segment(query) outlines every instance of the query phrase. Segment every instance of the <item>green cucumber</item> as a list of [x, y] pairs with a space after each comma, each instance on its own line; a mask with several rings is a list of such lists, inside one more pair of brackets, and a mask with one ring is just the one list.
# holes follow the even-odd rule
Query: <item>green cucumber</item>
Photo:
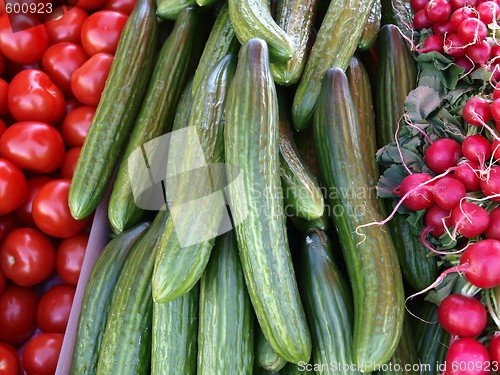
[[269, 7], [269, 1], [257, 0], [228, 0], [230, 19], [237, 37], [241, 44], [245, 44], [249, 40], [253, 38], [262, 38], [268, 45], [272, 63], [273, 62], [287, 61], [291, 59], [295, 51], [294, 40], [282, 29], [278, 26], [272, 17]]
[[124, 27], [104, 90], [91, 123], [89, 131], [82, 148], [70, 187], [68, 203], [72, 215], [77, 219], [82, 219], [88, 216], [94, 211], [106, 192], [126, 142], [142, 100], [153, 67], [156, 43], [158, 31], [154, 0], [138, 0]]
[[311, 370], [313, 368], [311, 364], [302, 363], [300, 365], [289, 363], [278, 373], [281, 375], [300, 375], [311, 374], [315, 373]]
[[106, 323], [111, 300], [114, 292], [115, 286], [124, 262], [132, 246], [143, 234], [148, 227], [149, 223], [141, 223], [127, 231], [123, 232], [108, 243], [102, 251], [93, 267], [86, 286], [79, 318], [70, 372], [73, 375], [85, 375], [96, 374], [97, 362], [103, 334]]
[[321, 25], [294, 98], [292, 109], [292, 122], [295, 129], [300, 131], [310, 126], [314, 110], [320, 93], [323, 78], [327, 70], [332, 67], [337, 67], [345, 71], [357, 47], [372, 6], [375, 0], [361, 0], [355, 1], [331, 0], [327, 13]]
[[258, 328], [256, 332], [255, 357], [256, 365], [270, 372], [277, 372], [283, 368], [288, 362], [282, 358], [275, 352], [270, 344], [266, 339], [260, 328]]
[[197, 34], [198, 12], [193, 8], [186, 8], [179, 16], [172, 32], [161, 48], [146, 93], [120, 165], [111, 196], [108, 208], [108, 216], [113, 231], [119, 233], [139, 221], [144, 216], [144, 211], [136, 205], [130, 180], [134, 175], [133, 171], [129, 171], [128, 159], [131, 153], [153, 139], [171, 131], [177, 105], [190, 72], [190, 62], [197, 54], [195, 49]]
[[320, 180], [320, 174], [316, 154], [316, 147], [315, 147], [313, 134], [312, 127], [298, 133], [295, 133], [295, 141], [300, 155], [310, 170], [317, 180]]
[[330, 242], [326, 234], [320, 230], [314, 229], [306, 234], [299, 257], [300, 270], [299, 283], [313, 340], [312, 362], [317, 366], [324, 365], [323, 371], [318, 372], [324, 374], [360, 374], [358, 371], [349, 367], [353, 362], [352, 344], [353, 320], [353, 311], [351, 291], [339, 270], [332, 257]]
[[[356, 113], [345, 73], [340, 68], [332, 68], [326, 73], [314, 120], [314, 135], [322, 178], [329, 192], [333, 190], [337, 194], [329, 194], [331, 207], [337, 208], [342, 214], [334, 215], [333, 219], [338, 231], [343, 254], [353, 289], [354, 307], [353, 358], [359, 370], [363, 372], [372, 371], [376, 366], [388, 361], [394, 352], [401, 336], [404, 313], [404, 298], [402, 278], [394, 244], [388, 233], [375, 225], [358, 229], [360, 225], [379, 221], [383, 219], [378, 209], [378, 202], [375, 195], [371, 193], [368, 169], [363, 154], [367, 151], [364, 145], [364, 138], [360, 131]], [[356, 234], [357, 229], [362, 235]]]
[[[382, 24], [391, 24], [396, 25], [405, 36], [411, 40], [415, 37], [416, 33], [412, 26], [413, 22], [414, 13], [410, 3], [408, 0], [381, 0], [382, 20]], [[410, 44], [406, 41], [407, 44], [410, 48]]]
[[[286, 232], [282, 195], [280, 189], [279, 171], [278, 106], [276, 90], [270, 70], [267, 44], [261, 39], [254, 38], [248, 41], [240, 50], [236, 73], [229, 90], [226, 108], [225, 153], [228, 170], [229, 180], [234, 182], [227, 187], [233, 217], [236, 223], [235, 227], [242, 265], [249, 294], [263, 333], [277, 354], [289, 362], [308, 361], [311, 351], [311, 339], [297, 287]], [[235, 176], [235, 169], [240, 173]]]
[[196, 0], [156, 0], [157, 6], [156, 14], [159, 18], [167, 20], [176, 20], [184, 9], [196, 5]]
[[276, 22], [292, 39], [295, 45], [295, 51], [289, 62], [284, 62], [271, 64], [271, 71], [276, 83], [289, 86], [297, 83], [304, 69], [306, 63], [309, 50], [308, 46], [313, 24], [315, 18], [316, 6], [319, 1], [315, 0], [279, 0], [277, 4], [277, 9]]
[[373, 46], [377, 38], [377, 36], [381, 26], [382, 11], [382, 7], [381, 0], [375, 0], [374, 4], [373, 4], [367, 21], [364, 27], [363, 31], [358, 47], [359, 51], [363, 51], [367, 50]]
[[315, 228], [320, 229], [324, 231], [328, 230], [330, 226], [330, 219], [328, 214], [329, 208], [328, 204], [324, 207], [326, 208], [323, 214], [320, 218], [313, 220], [309, 221], [296, 217], [292, 217], [290, 218], [294, 225], [299, 231], [304, 233], [311, 229]]
[[108, 316], [98, 360], [97, 375], [104, 375], [110, 374], [131, 375], [148, 374], [150, 370], [151, 350], [151, 338], [153, 301], [151, 297], [151, 278], [155, 256], [154, 248], [159, 239], [166, 220], [169, 215], [167, 210], [158, 211], [157, 216], [145, 234], [135, 243], [126, 259], [116, 286]]
[[250, 300], [247, 292], [239, 258], [235, 235], [230, 231], [217, 238], [215, 246], [204, 274], [200, 283], [200, 309], [199, 318], [197, 374], [202, 375], [232, 374], [251, 375], [253, 370], [254, 360], [254, 315]]
[[196, 2], [199, 6], [204, 7], [206, 7], [211, 6], [216, 4], [218, 0], [196, 0]]
[[153, 331], [152, 340], [152, 348], [151, 375], [179, 374], [180, 375], [196, 375], [197, 340], [199, 305], [199, 289], [196, 285], [186, 294], [174, 300], [167, 303], [153, 303], [153, 314], [152, 327]]

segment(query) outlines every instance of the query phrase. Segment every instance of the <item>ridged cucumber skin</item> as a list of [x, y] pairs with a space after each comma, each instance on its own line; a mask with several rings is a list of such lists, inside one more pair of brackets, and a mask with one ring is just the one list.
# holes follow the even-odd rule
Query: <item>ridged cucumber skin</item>
[[183, 10], [188, 7], [195, 6], [197, 2], [194, 0], [156, 0], [157, 6], [156, 14], [160, 19], [169, 20], [176, 20]]
[[86, 286], [79, 318], [70, 372], [71, 375], [91, 375], [96, 374], [97, 365], [100, 347], [115, 286], [124, 262], [133, 244], [142, 236], [149, 226], [149, 223], [141, 223], [127, 231], [123, 232], [108, 243], [102, 251], [92, 270], [89, 280]]
[[260, 328], [258, 328], [255, 334], [256, 335], [255, 344], [255, 357], [256, 367], [260, 367], [265, 370], [269, 372], [279, 372], [288, 362], [282, 358], [275, 352], [270, 344], [265, 337]]
[[279, 171], [278, 108], [276, 89], [270, 71], [267, 45], [263, 40], [255, 38], [248, 41], [240, 50], [236, 73], [230, 88], [226, 108], [225, 154], [229, 176], [236, 167], [240, 172], [237, 182], [228, 186], [228, 194], [231, 205], [231, 211], [237, 223], [235, 228], [242, 265], [249, 294], [263, 333], [277, 354], [289, 362], [308, 361], [311, 351], [311, 340], [298, 290], [287, 239], [282, 195], [280, 189]]
[[338, 0], [332, 0], [322, 23], [296, 91], [292, 108], [292, 123], [296, 131], [303, 130], [311, 125], [314, 111], [321, 89], [323, 78], [327, 70], [332, 67], [338, 67], [345, 72], [357, 47], [372, 6], [375, 0], [360, 0], [356, 1]]
[[68, 203], [72, 215], [77, 219], [82, 219], [88, 216], [94, 211], [106, 192], [122, 152], [125, 147], [128, 136], [143, 98], [153, 66], [158, 31], [154, 0], [138, 0], [124, 27], [103, 93], [94, 115], [77, 163], [70, 187]]
[[309, 325], [313, 341], [312, 362], [316, 365], [328, 364], [320, 373], [325, 374], [358, 374], [360, 372], [347, 368], [329, 366], [332, 364], [353, 364], [352, 350], [353, 314], [352, 297], [350, 289], [336, 265], [333, 261], [330, 242], [326, 234], [322, 230], [312, 229], [306, 234], [299, 257], [300, 270], [299, 275], [299, 284], [303, 299]]
[[[414, 13], [410, 3], [408, 0], [381, 0], [382, 24], [392, 24], [397, 26], [405, 36], [412, 40], [414, 36], [415, 31], [412, 27], [410, 30], [409, 26], [413, 25], [413, 21]], [[409, 47], [411, 46], [406, 42]]]
[[320, 180], [320, 174], [316, 154], [316, 148], [314, 142], [313, 132], [312, 127], [300, 132], [294, 134], [294, 139], [300, 155], [310, 170], [317, 180]]
[[283, 95], [278, 95], [279, 115], [279, 129], [280, 173], [286, 214], [290, 216], [295, 216], [309, 221], [318, 219], [322, 216], [325, 210], [324, 198], [320, 186], [300, 156], [295, 144], [293, 132], [287, 111], [288, 107], [285, 99]]
[[382, 10], [381, 0], [375, 0], [374, 4], [373, 4], [367, 21], [364, 27], [363, 31], [358, 47], [359, 51], [365, 51], [372, 47], [376, 40], [381, 26]]
[[338, 193], [330, 196], [330, 207], [342, 207], [344, 215], [337, 215], [333, 218], [338, 230], [341, 245], [353, 291], [354, 310], [353, 359], [359, 370], [365, 372], [372, 371], [376, 366], [388, 361], [394, 352], [401, 336], [404, 312], [404, 298], [402, 278], [394, 245], [388, 233], [375, 225], [359, 229], [363, 236], [356, 234], [357, 226], [382, 220], [382, 216], [378, 210], [378, 203], [375, 196], [371, 194], [368, 174], [363, 155], [366, 151], [349, 89], [347, 77], [340, 68], [332, 68], [326, 73], [314, 120], [314, 136], [322, 178], [328, 190], [333, 189]]
[[[204, 240], [196, 244], [183, 247], [180, 242], [174, 230], [174, 223], [172, 218], [167, 221], [165, 233], [159, 241], [153, 276], [153, 297], [156, 302], [167, 302], [179, 297], [191, 289], [198, 281], [202, 275], [208, 262], [215, 239]], [[231, 80], [234, 74], [236, 57], [232, 55], [225, 55], [201, 82], [192, 100], [192, 108], [188, 119], [187, 126], [192, 126], [197, 130], [201, 147], [205, 156], [207, 165], [224, 162], [224, 140], [223, 135], [225, 119], [224, 112], [227, 94]], [[185, 198], [190, 196], [196, 199], [204, 195], [196, 193], [206, 186], [197, 186], [195, 181], [186, 180], [182, 186], [177, 188]], [[194, 157], [189, 150], [177, 150], [176, 145], [171, 145], [170, 150], [177, 160], [181, 160], [187, 166], [194, 165]], [[175, 225], [190, 229], [195, 235], [199, 227], [190, 223], [188, 218], [188, 222], [176, 219]], [[213, 217], [219, 219], [225, 206], [215, 204], [213, 208]], [[214, 186], [220, 185], [219, 179], [223, 176], [214, 175]]]
[[97, 369], [97, 375], [119, 374], [124, 375], [129, 375], [149, 374], [151, 365], [151, 346], [153, 302], [151, 295], [151, 277], [155, 258], [154, 248], [159, 239], [169, 212], [159, 211], [153, 222], [145, 234], [134, 245], [126, 259], [116, 286], [102, 341]]
[[153, 316], [152, 325], [153, 329], [152, 344], [152, 352], [151, 375], [177, 374], [182, 375], [196, 375], [197, 342], [198, 328], [199, 302], [199, 286], [195, 285], [189, 292], [178, 298], [167, 303], [153, 303]]
[[259, 38], [264, 40], [268, 45], [271, 62], [285, 62], [291, 59], [295, 51], [294, 41], [285, 31], [278, 26], [272, 17], [268, 6], [265, 6], [265, 2], [261, 0], [228, 0], [230, 18], [236, 35], [241, 44], [245, 44], [249, 40], [253, 38]]
[[235, 234], [231, 231], [217, 238], [215, 246], [204, 274], [200, 283], [200, 311], [199, 318], [197, 374], [202, 375], [246, 374], [251, 375], [253, 371], [254, 361], [254, 322], [255, 318], [247, 290], [239, 258]]
[[118, 233], [140, 221], [145, 212], [135, 204], [132, 190], [128, 165], [128, 159], [132, 152], [149, 141], [166, 133], [171, 130], [178, 102], [188, 79], [191, 58], [196, 54], [195, 49], [197, 34], [198, 12], [190, 6], [181, 12], [171, 33], [161, 48], [141, 107], [129, 140], [120, 164], [108, 207], [108, 216], [113, 232]]
[[271, 71], [274, 79], [277, 84], [289, 86], [298, 82], [303, 71], [307, 60], [309, 40], [313, 25], [316, 10], [317, 0], [279, 0], [277, 4], [276, 21], [278, 25], [292, 38], [295, 46], [295, 51], [289, 62], [275, 63], [271, 64]]

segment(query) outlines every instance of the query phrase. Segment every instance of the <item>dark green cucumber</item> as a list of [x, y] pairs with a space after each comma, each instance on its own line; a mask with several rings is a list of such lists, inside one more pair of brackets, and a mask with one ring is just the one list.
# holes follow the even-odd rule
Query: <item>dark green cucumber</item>
[[253, 371], [254, 359], [254, 314], [248, 294], [238, 254], [238, 250], [235, 235], [230, 231], [217, 238], [215, 246], [204, 274], [200, 283], [200, 310], [199, 317], [197, 374], [202, 375], [232, 374], [251, 375]]
[[367, 50], [373, 46], [376, 40], [381, 26], [382, 10], [381, 0], [375, 0], [374, 4], [373, 4], [367, 21], [364, 27], [363, 31], [358, 47], [359, 51], [363, 51]]
[[153, 301], [151, 297], [151, 278], [155, 256], [154, 248], [159, 239], [166, 220], [169, 215], [167, 210], [159, 211], [154, 221], [145, 234], [135, 243], [126, 259], [116, 286], [102, 341], [97, 369], [97, 374], [101, 375], [110, 374], [130, 375], [148, 374], [150, 370], [151, 350], [151, 338]]
[[279, 138], [280, 160], [280, 173], [284, 199], [285, 209], [285, 213], [289, 216], [295, 216], [307, 220], [315, 220], [321, 217], [325, 209], [324, 198], [321, 190], [315, 178], [309, 170], [300, 156], [294, 140], [288, 113], [288, 107], [285, 99], [283, 95], [278, 95], [279, 111]]
[[[206, 230], [209, 223], [212, 230], [217, 231], [225, 206], [222, 195], [214, 196], [212, 200], [199, 201], [198, 199], [216, 192], [222, 185], [223, 176], [216, 170], [210, 170], [210, 181], [189, 176], [178, 182], [176, 186], [166, 187], [170, 192], [170, 197], [183, 204], [181, 215], [175, 218], [172, 216], [167, 222], [165, 231], [159, 243], [153, 276], [153, 297], [156, 302], [165, 302], [175, 299], [187, 292], [198, 282], [208, 262], [214, 243], [216, 234], [187, 245], [178, 237], [180, 229], [186, 237], [193, 238]], [[198, 136], [201, 149], [207, 165], [222, 163], [224, 159], [224, 109], [228, 88], [234, 73], [236, 56], [226, 55], [201, 82], [192, 100], [192, 107], [187, 124]], [[178, 160], [174, 167], [178, 164], [181, 170], [193, 170], [199, 160], [190, 147], [184, 147], [183, 142], [170, 145], [169, 160]], [[211, 214], [211, 224], [202, 219], [193, 221], [193, 217], [199, 213]], [[186, 209], [184, 205], [187, 201], [195, 202], [196, 206], [190, 206]], [[212, 190], [207, 193], [207, 188]]]
[[103, 334], [106, 323], [111, 301], [117, 280], [129, 250], [148, 227], [148, 223], [142, 223], [122, 233], [110, 241], [102, 251], [93, 268], [86, 286], [79, 318], [71, 366], [70, 375], [85, 375], [96, 374], [97, 363]]
[[197, 345], [198, 318], [199, 312], [199, 287], [197, 285], [184, 295], [174, 300], [167, 303], [153, 303], [153, 315], [152, 326], [153, 330], [152, 345], [151, 375], [179, 374], [180, 375], [196, 375]]
[[327, 236], [322, 230], [313, 229], [306, 234], [299, 256], [299, 284], [313, 341], [313, 349], [311, 362], [318, 366], [324, 365], [323, 371], [316, 372], [323, 374], [360, 374], [358, 371], [349, 367], [353, 362], [352, 343], [353, 321], [353, 313], [352, 298], [350, 289], [332, 258], [330, 242]]
[[378, 202], [375, 195], [371, 194], [368, 170], [363, 154], [367, 151], [364, 145], [364, 138], [360, 131], [356, 113], [345, 73], [339, 68], [327, 70], [314, 120], [314, 135], [322, 178], [329, 192], [334, 190], [337, 194], [329, 194], [329, 204], [342, 213], [333, 217], [338, 230], [342, 250], [353, 290], [354, 306], [353, 359], [359, 370], [365, 372], [372, 371], [376, 366], [388, 361], [394, 352], [401, 336], [404, 312], [404, 298], [402, 278], [394, 244], [388, 233], [377, 226], [373, 225], [359, 229], [361, 225], [381, 221], [382, 217], [378, 210]]
[[[264, 334], [277, 354], [289, 362], [308, 361], [311, 351], [311, 341], [295, 278], [286, 232], [282, 195], [280, 189], [279, 170], [278, 107], [276, 90], [270, 70], [267, 44], [262, 39], [250, 39], [240, 50], [237, 70], [229, 91], [226, 109], [225, 152], [229, 181], [235, 181], [227, 187], [233, 217], [235, 221], [239, 251], [246, 282], [253, 306]], [[236, 176], [234, 170], [240, 171]]]
[[156, 0], [157, 6], [156, 14], [159, 18], [167, 20], [176, 20], [181, 13], [184, 9], [196, 5], [196, 0]]
[[288, 362], [282, 358], [275, 352], [270, 344], [266, 339], [260, 328], [257, 328], [256, 332], [255, 355], [255, 361], [257, 366], [262, 368], [270, 372], [277, 372], [283, 368]]
[[292, 110], [292, 122], [295, 129], [299, 131], [310, 126], [314, 110], [320, 93], [323, 78], [327, 70], [332, 67], [337, 67], [345, 71], [357, 47], [372, 6], [375, 0], [361, 0], [355, 1], [331, 0], [330, 4], [315, 41], [294, 98]]
[[218, 0], [196, 0], [196, 3], [200, 6], [204, 7], [211, 6], [217, 3]]
[[198, 13], [195, 9], [190, 7], [181, 12], [172, 32], [161, 48], [142, 104], [132, 132], [123, 156], [114, 185], [108, 208], [108, 215], [113, 231], [118, 233], [139, 221], [145, 213], [135, 202], [130, 180], [134, 175], [134, 171], [129, 171], [128, 159], [131, 153], [153, 139], [171, 131], [177, 105], [190, 72], [190, 61], [197, 55], [195, 47], [195, 40], [198, 36], [197, 24], [199, 20]]
[[307, 60], [309, 41], [315, 16], [317, 0], [279, 0], [277, 4], [276, 21], [278, 25], [291, 37], [295, 45], [295, 51], [288, 62], [284, 62], [271, 64], [271, 71], [276, 83], [283, 85], [292, 85], [298, 82], [303, 71]]
[[299, 153], [306, 164], [315, 177], [319, 180], [320, 176], [316, 154], [316, 146], [315, 148], [313, 133], [312, 128], [308, 128], [301, 132], [295, 134], [295, 140]]
[[380, 0], [382, 7], [381, 6], [382, 14], [382, 24], [392, 24], [397, 26], [405, 36], [411, 40], [414, 38], [416, 33], [412, 26], [413, 22], [414, 13], [410, 3], [408, 0]]
[[[297, 364], [288, 363], [279, 373], [281, 375], [296, 375], [313, 374], [314, 372], [308, 368], [306, 364], [297, 365]], [[311, 366], [313, 365], [308, 364]]]
[[77, 219], [82, 219], [88, 216], [94, 211], [106, 192], [132, 127], [143, 97], [153, 67], [158, 28], [157, 23], [154, 0], [138, 0], [124, 27], [105, 87], [90, 126], [89, 132], [84, 142], [72, 180], [69, 193], [69, 207], [73, 216]]
[[325, 231], [330, 227], [329, 208], [326, 204], [324, 214], [320, 218], [313, 220], [309, 221], [296, 217], [291, 217], [291, 220], [296, 228], [300, 231], [304, 233], [311, 229], [316, 228]]
[[276, 62], [284, 61], [285, 62], [291, 59], [295, 51], [294, 40], [281, 28], [276, 23], [272, 17], [269, 7], [265, 5], [269, 1], [257, 0], [228, 0], [230, 19], [237, 37], [242, 45], [252, 38], [262, 38], [269, 46], [269, 52], [271, 56], [271, 61]]

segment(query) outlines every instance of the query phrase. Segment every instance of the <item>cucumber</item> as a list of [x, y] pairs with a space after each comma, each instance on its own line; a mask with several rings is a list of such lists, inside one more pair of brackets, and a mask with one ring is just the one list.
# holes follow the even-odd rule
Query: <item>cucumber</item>
[[372, 6], [375, 0], [361, 0], [355, 1], [331, 0], [330, 4], [315, 41], [295, 95], [292, 108], [292, 122], [295, 130], [300, 131], [310, 126], [314, 110], [320, 93], [323, 78], [327, 70], [332, 67], [337, 67], [345, 71], [357, 47]]
[[284, 62], [271, 64], [271, 71], [276, 83], [289, 86], [297, 83], [304, 69], [307, 60], [309, 41], [315, 16], [316, 8], [318, 0], [279, 0], [277, 4], [277, 9], [276, 22], [292, 39], [295, 45], [295, 51], [289, 62]]
[[342, 213], [333, 217], [337, 229], [351, 284], [353, 288], [354, 312], [353, 359], [359, 371], [366, 372], [372, 371], [376, 366], [388, 361], [394, 352], [401, 336], [404, 312], [404, 298], [402, 278], [394, 244], [388, 233], [375, 225], [359, 229], [362, 235], [355, 234], [359, 225], [380, 221], [382, 217], [378, 210], [378, 202], [374, 194], [371, 194], [367, 166], [363, 155], [366, 151], [345, 73], [340, 68], [332, 68], [326, 73], [314, 120], [314, 136], [322, 178], [329, 192], [334, 190], [337, 194], [329, 194], [331, 207], [342, 209]]
[[232, 230], [217, 238], [215, 246], [209, 262], [200, 283], [200, 306], [198, 340], [198, 375], [246, 374], [251, 375], [253, 371], [254, 359], [254, 316], [241, 268], [235, 236]]
[[[270, 71], [267, 44], [261, 39], [254, 38], [248, 41], [240, 50], [236, 73], [229, 90], [226, 108], [225, 153], [229, 181], [234, 181], [227, 189], [233, 217], [236, 224], [235, 228], [242, 266], [251, 300], [264, 335], [278, 355], [289, 362], [308, 361], [311, 351], [311, 341], [295, 278], [286, 232], [282, 195], [280, 189], [279, 171], [278, 108], [276, 89]], [[239, 175], [235, 176], [234, 168], [239, 169]]]
[[352, 344], [353, 309], [351, 291], [332, 258], [330, 242], [326, 234], [320, 230], [316, 229], [309, 231], [306, 235], [299, 256], [300, 269], [299, 274], [299, 284], [302, 295], [313, 342], [312, 362], [317, 366], [324, 366], [322, 374], [360, 374], [357, 370], [344, 366], [348, 366], [353, 363]]
[[288, 109], [287, 104], [283, 95], [278, 95], [279, 111], [279, 129], [280, 173], [284, 199], [285, 209], [285, 213], [289, 216], [295, 216], [307, 220], [315, 220], [321, 217], [325, 209], [324, 198], [321, 190], [316, 180], [303, 161], [298, 152], [294, 139], [287, 111]]
[[153, 330], [152, 343], [151, 375], [175, 374], [184, 375], [196, 375], [197, 339], [199, 304], [199, 288], [197, 284], [191, 291], [180, 297], [167, 303], [153, 303], [153, 315], [152, 326]]
[[196, 0], [196, 2], [199, 6], [206, 7], [211, 6], [217, 3], [217, 0]]
[[289, 363], [278, 373], [281, 375], [296, 375], [313, 374], [313, 371], [309, 370], [310, 365], [312, 369], [312, 365], [304, 363], [299, 365], [295, 364]]
[[156, 13], [159, 18], [167, 20], [176, 20], [183, 10], [189, 7], [197, 5], [195, 0], [156, 0], [157, 8]]
[[285, 62], [291, 59], [295, 51], [294, 40], [281, 28], [276, 23], [272, 17], [269, 7], [269, 1], [257, 0], [228, 0], [230, 19], [237, 37], [241, 44], [245, 44], [249, 40], [253, 38], [258, 38], [262, 39], [268, 44], [270, 56], [272, 62]]
[[[408, 0], [381, 0], [382, 20], [382, 24], [392, 24], [397, 26], [405, 36], [411, 40], [417, 35], [416, 31], [412, 28], [413, 22], [414, 13], [410, 3]], [[410, 47], [409, 43], [405, 41], [409, 47]]]
[[300, 155], [310, 170], [317, 180], [320, 180], [320, 174], [316, 154], [316, 146], [315, 148], [313, 133], [312, 128], [308, 128], [303, 131], [294, 134], [295, 141]]
[[273, 349], [270, 344], [266, 339], [261, 329], [257, 329], [256, 334], [255, 357], [256, 365], [257, 365], [267, 371], [272, 372], [277, 372], [283, 368], [287, 363], [285, 360], [278, 355], [276, 353]]
[[134, 175], [134, 171], [129, 171], [128, 159], [131, 153], [153, 139], [171, 130], [176, 108], [189, 75], [190, 62], [197, 54], [195, 49], [197, 34], [198, 12], [193, 8], [186, 8], [179, 16], [172, 32], [161, 48], [142, 104], [132, 132], [120, 164], [108, 207], [108, 215], [111, 226], [115, 233], [119, 233], [139, 221], [144, 216], [144, 211], [136, 205], [130, 180]]
[[122, 33], [108, 78], [98, 106], [92, 120], [89, 131], [82, 148], [70, 187], [68, 203], [72, 215], [77, 219], [82, 219], [90, 215], [96, 208], [107, 190], [139, 108], [153, 67], [156, 43], [158, 31], [154, 0], [137, 0], [134, 10], [128, 18]]
[[374, 44], [377, 38], [381, 25], [382, 11], [382, 7], [381, 0], [375, 0], [374, 4], [373, 4], [367, 21], [364, 27], [363, 31], [358, 47], [359, 51], [365, 51], [371, 48]]
[[124, 262], [132, 246], [143, 234], [148, 227], [149, 223], [141, 223], [127, 231], [123, 232], [108, 243], [102, 251], [93, 268], [86, 286], [79, 317], [70, 374], [75, 375], [85, 375], [96, 374], [97, 362], [103, 334], [106, 323], [111, 300], [114, 292], [115, 286]]
[[123, 375], [132, 374], [136, 375], [149, 373], [151, 356], [151, 333], [153, 302], [151, 295], [151, 278], [154, 262], [154, 248], [159, 239], [166, 220], [169, 215], [167, 210], [161, 210], [146, 233], [135, 243], [126, 259], [116, 286], [108, 316], [98, 360], [97, 375], [119, 374]]
[[[214, 195], [211, 200], [198, 200], [201, 198], [218, 191], [223, 184], [223, 178], [216, 168], [208, 171], [212, 180], [208, 181], [198, 174], [193, 177], [181, 177], [176, 186], [166, 186], [167, 191], [170, 190], [170, 197], [181, 203], [181, 213], [176, 217], [171, 217], [166, 224], [166, 229], [158, 245], [153, 278], [153, 297], [156, 302], [165, 302], [175, 299], [187, 292], [198, 282], [208, 262], [217, 232], [213, 233], [212, 238], [203, 239], [193, 244], [185, 245], [183, 240], [179, 236], [180, 231], [189, 239], [207, 232], [208, 225], [213, 231], [218, 231], [225, 206], [222, 195], [218, 196]], [[223, 131], [224, 127], [224, 107], [228, 90], [235, 68], [235, 56], [227, 54], [212, 70], [201, 83], [192, 100], [192, 109], [189, 115], [187, 126], [192, 128], [197, 133], [202, 151], [207, 165], [222, 163], [224, 159]], [[180, 172], [197, 168], [198, 159], [190, 147], [182, 139], [169, 147], [169, 168], [172, 160], [176, 160], [172, 167], [178, 167]], [[185, 203], [189, 201], [196, 203], [186, 208]], [[211, 216], [212, 223], [206, 223], [207, 216]], [[192, 217], [196, 215], [202, 218], [198, 220]], [[212, 190], [207, 193], [207, 188]]]
[[320, 229], [324, 231], [328, 230], [330, 226], [330, 219], [328, 215], [329, 208], [327, 205], [323, 214], [320, 218], [313, 220], [309, 221], [296, 217], [292, 217], [290, 218], [294, 225], [299, 231], [304, 233], [311, 229], [315, 228]]

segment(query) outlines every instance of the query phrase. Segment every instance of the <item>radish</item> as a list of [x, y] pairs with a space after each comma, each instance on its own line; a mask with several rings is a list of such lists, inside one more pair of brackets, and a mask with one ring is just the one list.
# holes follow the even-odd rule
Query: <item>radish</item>
[[473, 8], [467, 7], [462, 7], [457, 9], [451, 14], [450, 21], [454, 29], [454, 30], [458, 31], [460, 25], [464, 19], [471, 18], [478, 18], [478, 14], [471, 9]]
[[[500, 99], [496, 99], [491, 103], [490, 108], [490, 110], [493, 118], [498, 124], [500, 121]], [[495, 91], [494, 89], [494, 93], [495, 95]]]
[[476, 0], [450, 0], [450, 4], [452, 8], [452, 9], [456, 9], [467, 6], [468, 5], [472, 7], [475, 7], [476, 5]]
[[[492, 166], [488, 171], [487, 175], [482, 177], [480, 184], [481, 189], [485, 196], [490, 197], [490, 201], [500, 202], [500, 170], [500, 166]], [[495, 197], [493, 195], [499, 195], [499, 196]]]
[[468, 202], [464, 202], [453, 209], [451, 219], [454, 230], [464, 237], [467, 238], [473, 238], [483, 233], [487, 228], [489, 224], [489, 216], [487, 211], [483, 208], [475, 204]]
[[491, 359], [492, 363], [500, 364], [500, 331], [496, 331], [494, 335], [490, 341], [489, 346], [489, 352]]
[[475, 171], [478, 167], [473, 165], [473, 163], [469, 162], [465, 163], [459, 165], [454, 169], [453, 176], [457, 179], [462, 182], [465, 187], [467, 192], [480, 191], [480, 179]]
[[482, 126], [487, 123], [491, 120], [491, 115], [490, 104], [484, 99], [477, 97], [475, 97], [468, 100], [464, 106], [462, 111], [462, 115], [467, 123], [476, 126]]
[[425, 8], [429, 1], [430, 0], [410, 0], [410, 4], [412, 8], [415, 12], [417, 11]]
[[431, 144], [425, 152], [424, 160], [430, 169], [436, 173], [439, 174], [443, 173], [453, 166], [456, 166], [459, 160], [462, 156], [462, 152], [460, 144], [455, 140], [448, 138], [442, 138]]
[[483, 41], [479, 41], [471, 45], [466, 48], [466, 55], [475, 63], [484, 66], [489, 59], [491, 55], [491, 51], [492, 47], [484, 40]]
[[453, 177], [449, 176], [445, 176], [435, 182], [431, 189], [434, 195], [434, 199], [436, 204], [442, 208], [449, 211], [455, 208], [466, 195], [466, 190], [464, 185], [460, 181]]
[[444, 299], [439, 306], [438, 311], [438, 320], [442, 327], [453, 336], [468, 337], [474, 337], [479, 335], [485, 329], [487, 322], [487, 312], [482, 303], [472, 297], [466, 296], [459, 294], [451, 294]]
[[478, 163], [482, 166], [484, 166], [484, 163], [490, 158], [492, 154], [491, 147], [491, 143], [484, 137], [480, 135], [470, 135], [465, 138], [462, 144], [462, 151], [464, 156], [471, 162]]
[[458, 29], [458, 33], [463, 41], [467, 44], [471, 44], [479, 42], [484, 40], [488, 34], [488, 30], [486, 25], [480, 20], [476, 18], [465, 18], [461, 23]]
[[478, 288], [493, 288], [500, 285], [500, 240], [486, 239], [474, 243], [465, 250], [460, 259], [460, 266], [456, 267], [456, 271], [463, 271], [467, 280]]
[[432, 31], [434, 35], [438, 35], [443, 36], [446, 34], [454, 33], [456, 31], [450, 21], [445, 21], [447, 22], [437, 23], [432, 26]]
[[443, 43], [444, 45], [443, 49], [445, 53], [453, 57], [462, 57], [466, 55], [466, 50], [465, 43], [461, 39], [457, 32], [446, 35]]
[[426, 15], [429, 20], [433, 23], [437, 23], [442, 22], [448, 20], [451, 14], [451, 7], [450, 3], [446, 0], [430, 0], [425, 8]]
[[500, 207], [498, 207], [489, 212], [490, 219], [490, 222], [488, 227], [485, 231], [484, 233], [487, 238], [490, 239], [500, 240]]
[[428, 28], [432, 27], [432, 23], [428, 18], [426, 14], [425, 9], [421, 9], [414, 14], [413, 23], [414, 27], [418, 30]]
[[500, 161], [500, 141], [496, 140], [495, 139], [492, 143], [491, 150], [492, 151], [494, 160], [498, 162]]
[[[493, 92], [493, 98], [494, 100], [499, 99], [500, 99], [500, 82], [496, 84], [494, 89]], [[497, 55], [497, 56], [500, 55], [500, 53], [498, 54]]]
[[477, 340], [470, 338], [462, 338], [453, 342], [449, 347], [445, 363], [446, 371], [446, 375], [485, 375], [490, 373], [490, 357], [487, 349]]
[[425, 173], [415, 173], [405, 177], [399, 186], [394, 189], [394, 193], [399, 196], [403, 196], [410, 193], [403, 203], [408, 209], [415, 211], [431, 207], [434, 203], [433, 195], [428, 185], [419, 186], [433, 178]]
[[434, 205], [427, 210], [424, 216], [424, 221], [426, 225], [424, 232], [428, 233], [432, 235], [437, 238], [441, 237], [451, 225], [451, 210], [446, 210], [437, 205]]
[[454, 63], [459, 66], [463, 68], [466, 74], [472, 71], [475, 67], [474, 63], [472, 62], [467, 58], [462, 56], [463, 57], [456, 57]]
[[492, 1], [487, 1], [477, 6], [477, 12], [478, 10], [480, 20], [486, 24], [487, 25], [492, 23], [496, 20], [500, 13], [500, 8], [498, 4], [496, 2]]
[[441, 53], [443, 52], [444, 45], [444, 41], [442, 36], [438, 35], [432, 35], [425, 39], [425, 40], [423, 44], [423, 48], [417, 50], [418, 53], [425, 53], [435, 51]]

